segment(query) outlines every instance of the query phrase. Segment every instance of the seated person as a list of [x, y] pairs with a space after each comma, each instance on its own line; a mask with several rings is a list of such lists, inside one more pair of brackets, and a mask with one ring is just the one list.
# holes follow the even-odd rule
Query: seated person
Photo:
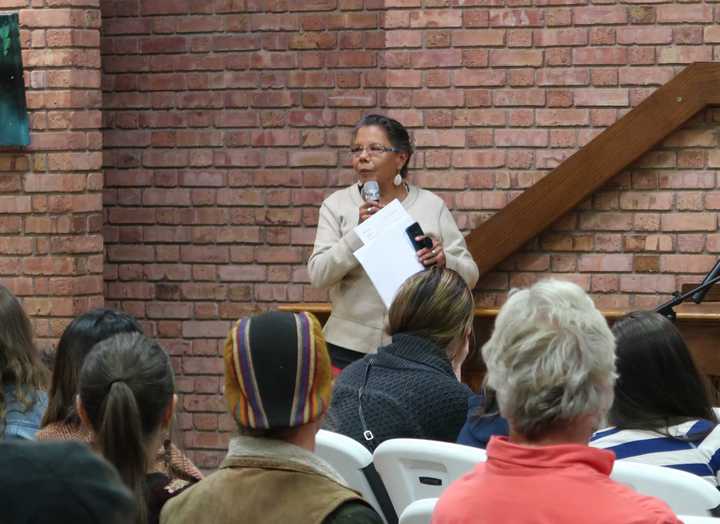
[[626, 523], [681, 523], [663, 501], [641, 495], [609, 478], [614, 460], [612, 453], [586, 446], [593, 431], [612, 403], [615, 368], [614, 338], [603, 317], [583, 290], [573, 283], [547, 279], [527, 289], [511, 291], [497, 318], [492, 336], [481, 350], [487, 367], [487, 384], [496, 392], [500, 412], [509, 422], [510, 437], [492, 437], [487, 448], [487, 460], [450, 485], [440, 498], [433, 513], [432, 524], [465, 523]]
[[42, 416], [47, 406], [47, 395], [45, 391], [48, 379], [48, 371], [41, 361], [39, 352], [34, 344], [32, 326], [18, 299], [5, 287], [0, 285], [0, 441], [19, 440], [33, 440], [40, 425]]
[[598, 432], [593, 436], [590, 445], [612, 451], [618, 459], [670, 467], [699, 475], [717, 487], [720, 464], [720, 427], [712, 406], [706, 380], [699, 372], [680, 333], [670, 320], [655, 312], [632, 312], [616, 322], [611, 329], [616, 336], [619, 377], [615, 385], [615, 398], [608, 417], [611, 427]]
[[467, 354], [473, 319], [473, 295], [465, 282], [454, 270], [434, 268], [413, 275], [400, 288], [390, 308], [387, 329], [393, 343], [378, 349], [378, 353], [368, 355], [346, 367], [336, 380], [325, 428], [354, 438], [372, 451], [384, 440], [401, 437], [418, 438], [455, 442], [466, 417], [468, 400], [472, 393], [468, 387], [460, 382], [460, 368]]
[[509, 430], [507, 422], [499, 413], [497, 404], [496, 395], [489, 388], [485, 387], [482, 394], [474, 395], [469, 399], [468, 406], [468, 414], [467, 419], [458, 436], [457, 443], [461, 444], [485, 449], [490, 439], [493, 435], [504, 436], [508, 436]]
[[118, 471], [122, 480], [135, 496], [137, 509], [136, 524], [157, 524], [163, 504], [190, 484], [182, 479], [173, 479], [162, 473], [152, 472], [153, 462], [172, 418], [177, 398], [174, 392], [175, 381], [170, 357], [157, 343], [136, 332], [117, 334], [98, 343], [86, 357], [80, 372], [77, 402], [77, 412], [86, 427], [92, 428], [94, 446]]
[[5, 524], [126, 524], [134, 522], [135, 502], [130, 492], [123, 484], [115, 469], [85, 445], [74, 442], [10, 442], [0, 444], [0, 520]]
[[[92, 435], [90, 428], [83, 426], [75, 408], [75, 396], [77, 391], [79, 374], [86, 356], [96, 344], [118, 333], [142, 333], [142, 329], [134, 317], [122, 312], [103, 308], [93, 310], [77, 317], [69, 324], [63, 332], [57, 347], [49, 393], [48, 406], [42, 421], [41, 429], [35, 437], [39, 440], [74, 440], [91, 443]], [[202, 474], [188, 458], [173, 444], [168, 436], [159, 450], [151, 469], [156, 472], [190, 481], [202, 479]]]
[[382, 524], [381, 517], [323, 460], [314, 454], [315, 437], [330, 400], [331, 386], [331, 365], [320, 323], [309, 313], [269, 312], [261, 315], [240, 319], [230, 332], [225, 347], [225, 395], [231, 414], [238, 425], [240, 436], [231, 440], [227, 456], [218, 470], [167, 503], [160, 518], [163, 524], [194, 524], [202, 522], [218, 524], [240, 523], [267, 524], [297, 522], [321, 524], [358, 523]]

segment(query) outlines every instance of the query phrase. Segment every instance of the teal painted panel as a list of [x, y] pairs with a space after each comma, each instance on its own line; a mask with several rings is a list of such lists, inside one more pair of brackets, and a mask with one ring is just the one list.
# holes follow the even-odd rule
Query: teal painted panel
[[26, 146], [30, 144], [29, 125], [25, 97], [18, 17], [17, 13], [8, 15], [0, 15], [0, 146]]

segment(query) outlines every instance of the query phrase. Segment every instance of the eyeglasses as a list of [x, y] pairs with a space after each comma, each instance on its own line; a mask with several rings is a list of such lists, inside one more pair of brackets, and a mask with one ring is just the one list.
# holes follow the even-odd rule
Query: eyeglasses
[[399, 148], [382, 146], [382, 144], [372, 144], [365, 146], [353, 145], [350, 149], [352, 156], [357, 157], [362, 155], [363, 151], [369, 155], [367, 156], [375, 157], [380, 156], [387, 152], [394, 152], [396, 153], [401, 151]]

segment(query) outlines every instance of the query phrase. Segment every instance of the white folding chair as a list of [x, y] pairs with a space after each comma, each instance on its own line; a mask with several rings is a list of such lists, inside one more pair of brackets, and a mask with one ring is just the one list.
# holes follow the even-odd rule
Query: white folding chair
[[678, 515], [678, 519], [685, 524], [720, 524], [720, 519], [712, 517], [702, 516], [696, 516]]
[[430, 524], [433, 511], [438, 499], [436, 498], [428, 498], [415, 501], [408, 505], [402, 513], [399, 519], [399, 524]]
[[[374, 469], [372, 454], [362, 444], [347, 436], [330, 431], [321, 429], [316, 436], [316, 444], [315, 453], [327, 462], [343, 477], [350, 487], [361, 493], [363, 497], [381, 516], [387, 524], [388, 518], [385, 514], [371, 483], [373, 476], [381, 483], [380, 479]], [[391, 521], [397, 519], [393, 514]]]
[[651, 465], [629, 461], [616, 460], [611, 475], [613, 480], [631, 487], [636, 491], [642, 494], [655, 497], [665, 501], [676, 514], [692, 516], [707, 516], [711, 514], [710, 510], [720, 506], [720, 491], [705, 480], [695, 475], [686, 472], [671, 468]]
[[437, 498], [449, 484], [471, 470], [477, 464], [486, 460], [486, 452], [482, 449], [451, 443], [430, 440], [401, 438], [384, 441], [376, 449], [373, 455], [373, 462], [382, 479], [397, 514], [400, 515], [407, 506], [414, 501], [426, 498]]

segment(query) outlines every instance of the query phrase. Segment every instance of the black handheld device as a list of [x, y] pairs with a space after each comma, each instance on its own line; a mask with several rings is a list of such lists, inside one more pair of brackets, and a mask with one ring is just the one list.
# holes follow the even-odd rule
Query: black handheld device
[[432, 241], [428, 236], [419, 241], [415, 239], [418, 236], [423, 236], [425, 235], [423, 231], [417, 221], [406, 228], [406, 232], [410, 239], [416, 251], [418, 251], [423, 248], [432, 249]]

